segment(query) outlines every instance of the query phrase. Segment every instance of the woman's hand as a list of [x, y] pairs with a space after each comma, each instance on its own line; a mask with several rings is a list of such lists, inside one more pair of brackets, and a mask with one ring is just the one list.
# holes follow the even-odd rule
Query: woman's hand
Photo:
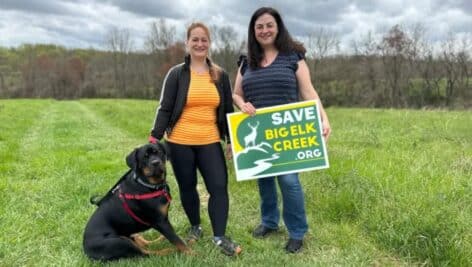
[[226, 159], [231, 160], [232, 158], [232, 150], [231, 145], [232, 144], [228, 143], [227, 142], [225, 151]]
[[323, 135], [324, 137], [326, 142], [327, 142], [331, 134], [331, 127], [329, 121], [326, 119], [324, 119], [323, 121], [322, 119]]
[[240, 107], [241, 112], [248, 114], [251, 116], [254, 116], [256, 113], [256, 108], [249, 102], [244, 102]]

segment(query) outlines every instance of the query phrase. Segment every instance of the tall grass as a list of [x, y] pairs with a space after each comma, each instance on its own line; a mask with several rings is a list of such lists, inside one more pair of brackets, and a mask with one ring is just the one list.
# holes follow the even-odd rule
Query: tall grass
[[[122, 260], [113, 264], [120, 266], [147, 266], [155, 264], [174, 266], [277, 266], [288, 265], [311, 266], [341, 265], [345, 266], [388, 265], [468, 266], [472, 264], [472, 133], [472, 113], [467, 111], [460, 112], [329, 108], [328, 112], [333, 128], [333, 134], [328, 146], [331, 168], [301, 174], [310, 229], [305, 239], [304, 251], [297, 255], [288, 255], [282, 250], [288, 236], [286, 230], [261, 241], [251, 238], [251, 231], [259, 222], [259, 199], [255, 181], [237, 182], [230, 164], [230, 215], [227, 234], [243, 245], [243, 254], [236, 258], [224, 257], [210, 241], [211, 231], [205, 203], [207, 198], [201, 178], [199, 184], [202, 200], [202, 216], [205, 238], [193, 246], [197, 256], [186, 256], [176, 253], [169, 256]], [[90, 195], [106, 192], [127, 169], [123, 159], [133, 148], [145, 142], [154, 118], [156, 101], [120, 100], [92, 100], [70, 101], [36, 100], [0, 100], [0, 229], [0, 266], [94, 266], [100, 264], [87, 260], [82, 251], [82, 237], [84, 226], [95, 208], [87, 202]], [[181, 207], [175, 180], [170, 170], [169, 181], [174, 197], [169, 218], [179, 234], [184, 236], [188, 222]], [[145, 236], [154, 237], [158, 234], [150, 231]], [[167, 242], [163, 242], [159, 247], [172, 246]]]

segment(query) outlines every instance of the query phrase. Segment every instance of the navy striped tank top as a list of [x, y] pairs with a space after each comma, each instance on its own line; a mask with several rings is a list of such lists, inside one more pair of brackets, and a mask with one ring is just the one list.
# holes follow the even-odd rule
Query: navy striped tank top
[[242, 74], [242, 88], [244, 95], [245, 101], [251, 102], [255, 108], [259, 108], [296, 102], [299, 100], [299, 94], [298, 85], [295, 73], [298, 67], [298, 61], [304, 58], [303, 54], [296, 53], [286, 54], [279, 53], [273, 62], [268, 67], [259, 67], [255, 69], [251, 69], [243, 58], [241, 70]]

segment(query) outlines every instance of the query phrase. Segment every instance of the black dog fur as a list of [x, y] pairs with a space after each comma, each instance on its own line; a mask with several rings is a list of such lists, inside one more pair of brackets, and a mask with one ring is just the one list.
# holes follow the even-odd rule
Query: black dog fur
[[[161, 144], [157, 144], [147, 144], [137, 148], [127, 156], [126, 161], [131, 170], [123, 176], [115, 187], [99, 201], [98, 206], [86, 226], [83, 239], [83, 246], [85, 254], [90, 258], [96, 260], [115, 260], [121, 258], [149, 255], [166, 255], [171, 250], [149, 251], [145, 247], [149, 242], [136, 234], [152, 228], [158, 231], [182, 252], [190, 252], [189, 248], [175, 232], [168, 219], [169, 200], [164, 195], [148, 199], [120, 199], [120, 192], [135, 195], [152, 193], [158, 190], [169, 190], [165, 181], [166, 171], [165, 167], [166, 159], [165, 147]], [[136, 219], [124, 208], [123, 202], [125, 200], [132, 213], [145, 223], [140, 222]]]

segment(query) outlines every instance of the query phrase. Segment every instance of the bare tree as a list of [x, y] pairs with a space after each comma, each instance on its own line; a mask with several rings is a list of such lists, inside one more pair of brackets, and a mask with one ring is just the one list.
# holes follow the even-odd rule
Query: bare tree
[[327, 57], [333, 55], [339, 51], [339, 40], [337, 34], [334, 32], [321, 27], [309, 34], [308, 40], [306, 44], [307, 52], [307, 56], [312, 58], [311, 60], [307, 59], [307, 63], [310, 69], [311, 73], [316, 73], [316, 75], [312, 75], [312, 80], [314, 84], [318, 87], [322, 87], [327, 84], [329, 80], [333, 80], [333, 75], [335, 71], [336, 73], [335, 66], [330, 65], [326, 62], [324, 62]]
[[308, 44], [307, 46], [309, 51], [311, 51], [311, 56], [318, 58], [319, 60], [323, 59], [328, 56], [339, 52], [339, 48], [340, 42], [337, 34], [334, 32], [322, 27], [320, 27], [313, 32], [309, 34], [308, 40]]
[[5, 90], [6, 92], [5, 80], [5, 76], [8, 75], [8, 71], [9, 67], [7, 63], [7, 57], [6, 52], [2, 49], [0, 49], [0, 96], [2, 95]]
[[383, 38], [382, 42], [379, 47], [382, 57], [383, 66], [387, 87], [387, 94], [390, 106], [399, 107], [403, 107], [407, 105], [405, 95], [405, 88], [407, 88], [409, 82], [407, 70], [407, 58], [411, 40], [405, 31], [403, 31], [399, 25], [394, 25]]
[[423, 54], [424, 56], [424, 49], [426, 49], [425, 40], [426, 29], [423, 24], [417, 23], [410, 26], [407, 30], [407, 34], [409, 38], [409, 42], [406, 42], [407, 47], [405, 53], [407, 64], [405, 65], [404, 78], [406, 84], [404, 90], [407, 97], [408, 103], [409, 106], [413, 102], [417, 102], [417, 96], [414, 92], [418, 91], [414, 82], [416, 77], [420, 77], [421, 76], [419, 72], [421, 67], [422, 59]]
[[168, 25], [164, 18], [161, 18], [157, 21], [155, 21], [150, 24], [150, 29], [149, 34], [146, 39], [145, 44], [146, 49], [151, 53], [156, 53], [167, 48], [176, 42], [176, 30], [175, 26]]
[[[363, 88], [367, 88], [367, 90], [363, 92], [359, 95], [359, 98], [364, 99], [363, 104], [370, 106], [377, 106], [382, 100], [378, 99], [379, 95], [378, 93], [380, 84], [378, 82], [378, 69], [376, 65], [377, 60], [378, 56], [377, 52], [378, 42], [375, 40], [371, 31], [370, 31], [358, 42], [353, 42], [355, 54], [359, 56], [359, 72], [365, 80], [365, 86], [360, 86]], [[364, 82], [360, 80], [361, 84]]]
[[20, 47], [20, 57], [23, 62], [23, 67], [22, 65], [21, 70], [23, 81], [22, 91], [19, 96], [26, 97], [31, 97], [40, 95], [36, 90], [37, 86], [36, 85], [37, 69], [35, 64], [36, 56], [36, 49], [33, 45], [25, 44]]
[[233, 27], [229, 26], [224, 26], [220, 27], [212, 24], [211, 28], [212, 36], [212, 58], [220, 65], [226, 70], [231, 70], [235, 68], [237, 61], [238, 55], [241, 54], [241, 42], [239, 37], [236, 31]]
[[440, 58], [443, 64], [444, 73], [444, 77], [446, 81], [445, 94], [445, 102], [446, 106], [452, 105], [452, 100], [456, 93], [457, 88], [457, 84], [459, 80], [459, 70], [457, 62], [458, 54], [458, 44], [456, 36], [449, 32], [448, 38], [443, 42], [441, 47], [442, 49]]
[[418, 99], [417, 106], [420, 107], [427, 105], [437, 105], [440, 99], [440, 82], [442, 78], [440, 66], [434, 56], [433, 46], [427, 43], [422, 44], [423, 47], [420, 51], [420, 57], [417, 63], [418, 67], [419, 76], [421, 79], [421, 94]]
[[[471, 80], [472, 73], [471, 66], [471, 57], [470, 53], [472, 46], [472, 41], [471, 36], [464, 36], [461, 40], [459, 50], [457, 54], [457, 61], [459, 72], [458, 90], [458, 95], [463, 99], [470, 99], [472, 89]], [[472, 104], [472, 103], [465, 103], [468, 105]]]
[[148, 67], [151, 74], [150, 85], [147, 87], [153, 88], [150, 95], [155, 96], [160, 95], [160, 88], [167, 71], [176, 60], [181, 61], [183, 58], [175, 58], [169, 53], [166, 51], [173, 51], [173, 47], [177, 41], [176, 27], [168, 24], [164, 18], [160, 18], [159, 20], [155, 21], [150, 24], [149, 32], [146, 38], [145, 44], [145, 48], [151, 55], [151, 61]]
[[119, 29], [115, 27], [108, 32], [106, 38], [106, 42], [107, 46], [110, 50], [112, 52], [113, 70], [115, 86], [114, 87], [119, 90], [122, 94], [124, 96], [128, 95], [127, 80], [128, 73], [129, 55], [132, 50], [133, 46], [133, 42], [130, 36], [130, 31], [127, 29]]
[[426, 28], [420, 24], [415, 24], [410, 34], [412, 41], [409, 50], [409, 68], [411, 72], [416, 74], [420, 81], [418, 84], [421, 88], [417, 90], [411, 90], [417, 92], [410, 101], [410, 106], [423, 107], [427, 105], [438, 105], [440, 101], [441, 95], [440, 89], [441, 87], [441, 81], [443, 77], [443, 71], [435, 55], [434, 46], [426, 40], [425, 36], [426, 34]]

